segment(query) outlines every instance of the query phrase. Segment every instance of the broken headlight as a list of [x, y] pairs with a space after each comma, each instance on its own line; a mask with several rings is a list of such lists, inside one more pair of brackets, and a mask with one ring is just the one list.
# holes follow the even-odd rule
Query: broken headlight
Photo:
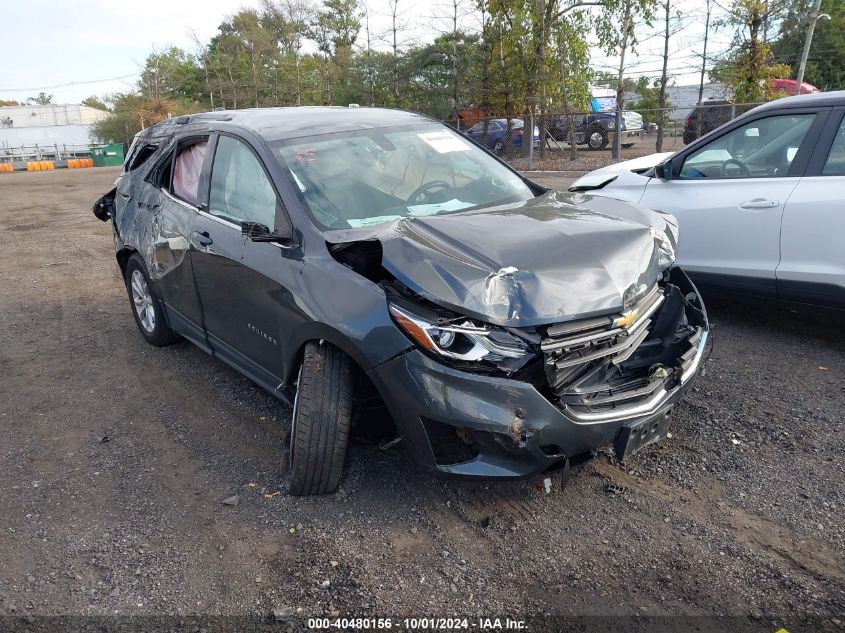
[[487, 361], [497, 365], [504, 364], [503, 369], [516, 370], [533, 355], [525, 342], [503, 329], [475, 323], [468, 319], [456, 319], [431, 321], [394, 304], [389, 304], [389, 310], [395, 322], [408, 336], [423, 348], [440, 356], [459, 361], [472, 362]]
[[661, 271], [665, 270], [674, 264], [676, 257], [676, 251], [675, 244], [668, 234], [664, 231], [659, 229], [654, 232], [655, 244], [657, 252], [657, 260], [658, 266]]

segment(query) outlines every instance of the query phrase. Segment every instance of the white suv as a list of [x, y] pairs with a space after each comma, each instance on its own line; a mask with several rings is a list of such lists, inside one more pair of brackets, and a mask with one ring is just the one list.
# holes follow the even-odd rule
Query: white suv
[[678, 262], [702, 288], [767, 296], [793, 301], [845, 308], [845, 91], [791, 97], [767, 103], [726, 124], [674, 154], [657, 154], [596, 170], [576, 181], [569, 190], [626, 200], [676, 215], [681, 229]]

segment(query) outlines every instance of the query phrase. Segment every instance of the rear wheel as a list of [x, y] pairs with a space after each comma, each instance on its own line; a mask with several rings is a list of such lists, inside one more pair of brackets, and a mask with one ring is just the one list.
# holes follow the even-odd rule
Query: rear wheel
[[501, 140], [496, 140], [492, 148], [493, 153], [497, 155], [497, 156], [501, 154], [504, 148], [504, 146]]
[[290, 434], [285, 446], [283, 468], [285, 472], [285, 483], [289, 494], [297, 496], [328, 493], [336, 490], [341, 481], [346, 455], [351, 425], [353, 381], [353, 366], [351, 360], [339, 349], [330, 344], [311, 342], [306, 345], [302, 364], [299, 371], [296, 396], [293, 409]]
[[131, 256], [127, 263], [125, 271], [125, 281], [137, 326], [147, 342], [154, 346], [161, 347], [169, 345], [179, 340], [179, 336], [168, 326], [164, 313], [161, 299], [154, 282], [150, 279], [142, 258], [136, 253]]

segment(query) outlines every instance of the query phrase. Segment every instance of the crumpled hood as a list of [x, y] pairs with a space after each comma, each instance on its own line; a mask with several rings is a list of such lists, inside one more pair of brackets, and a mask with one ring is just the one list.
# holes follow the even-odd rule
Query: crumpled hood
[[637, 172], [646, 170], [661, 163], [674, 154], [674, 152], [662, 152], [612, 164], [590, 172], [575, 181], [570, 187], [570, 191], [595, 189], [600, 188], [612, 181], [619, 175], [625, 172]]
[[457, 214], [403, 219], [370, 228], [328, 232], [325, 238], [332, 243], [377, 239], [382, 244], [382, 266], [415, 292], [445, 307], [490, 323], [513, 327], [532, 326], [620, 310], [650, 288], [659, 276], [655, 232], [663, 230], [676, 245], [677, 225], [674, 218], [621, 201], [579, 193], [550, 192], [529, 201]]

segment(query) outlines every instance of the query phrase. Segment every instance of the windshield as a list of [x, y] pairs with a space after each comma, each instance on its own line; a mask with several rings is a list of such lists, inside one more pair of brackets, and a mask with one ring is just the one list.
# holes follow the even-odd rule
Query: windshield
[[610, 97], [598, 97], [593, 99], [591, 103], [591, 108], [593, 112], [610, 112], [616, 110], [616, 96]]
[[403, 218], [453, 213], [474, 208], [527, 200], [535, 196], [526, 184], [514, 173], [460, 135], [440, 124], [355, 131], [301, 138], [272, 144], [273, 150], [290, 172], [305, 200], [315, 222], [321, 229], [337, 229], [370, 226]]

